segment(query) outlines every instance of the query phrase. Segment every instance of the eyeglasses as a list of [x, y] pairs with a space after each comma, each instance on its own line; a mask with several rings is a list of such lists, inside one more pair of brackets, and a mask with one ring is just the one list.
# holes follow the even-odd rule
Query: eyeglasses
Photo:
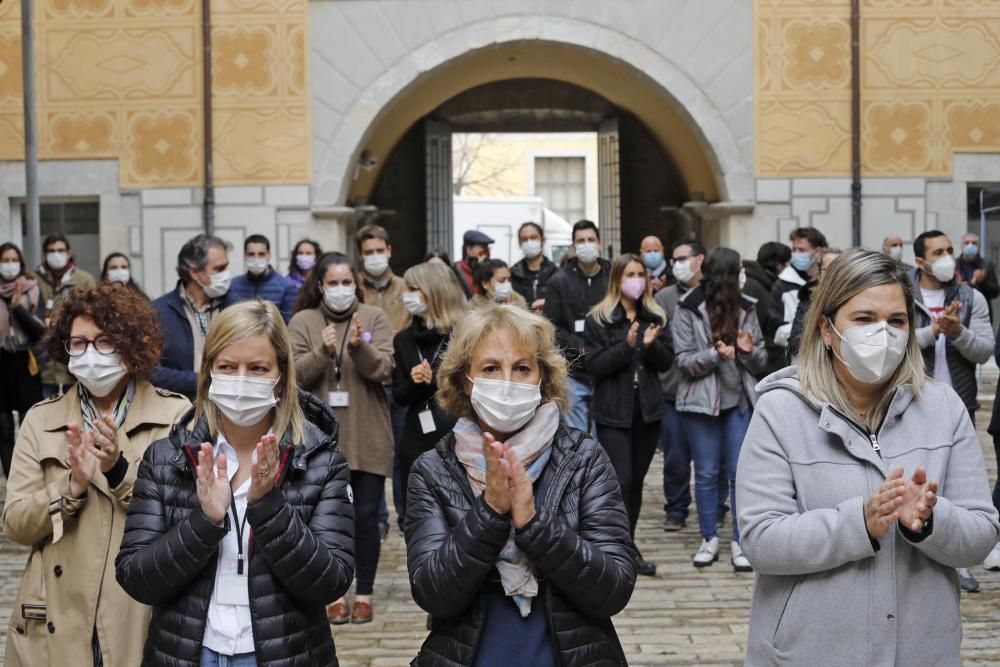
[[117, 346], [109, 336], [101, 335], [94, 339], [89, 339], [82, 337], [74, 336], [65, 341], [64, 346], [68, 354], [72, 357], [78, 357], [83, 355], [87, 350], [88, 346], [92, 346], [99, 354], [108, 355], [114, 354], [117, 350]]
[[691, 257], [689, 254], [688, 256], [684, 256], [680, 257], [672, 258], [668, 261], [671, 267], [677, 263], [690, 261]]

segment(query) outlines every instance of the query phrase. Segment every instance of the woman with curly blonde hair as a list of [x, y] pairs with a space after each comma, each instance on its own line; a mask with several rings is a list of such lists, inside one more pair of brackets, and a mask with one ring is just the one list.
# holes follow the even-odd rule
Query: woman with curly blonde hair
[[458, 420], [451, 432], [415, 462], [410, 475], [405, 528], [411, 589], [417, 603], [432, 615], [431, 631], [413, 665], [533, 665], [626, 663], [611, 620], [629, 601], [636, 575], [629, 523], [613, 467], [596, 441], [584, 432], [567, 427], [560, 418], [567, 402], [566, 363], [556, 348], [554, 326], [546, 319], [516, 306], [488, 304], [469, 312], [453, 332], [437, 375], [439, 405]]
[[149, 608], [131, 599], [114, 579], [114, 558], [121, 540], [140, 458], [152, 442], [167, 435], [171, 426], [190, 406], [186, 398], [154, 387], [147, 381], [159, 359], [162, 340], [155, 313], [146, 297], [119, 284], [106, 284], [88, 291], [74, 291], [54, 314], [46, 340], [52, 359], [65, 364], [78, 381], [67, 392], [37, 405], [26, 413], [19, 433], [8, 481], [2, 528], [8, 539], [32, 548], [9, 623], [4, 665], [97, 665], [133, 667], [141, 662], [143, 642], [150, 615]]

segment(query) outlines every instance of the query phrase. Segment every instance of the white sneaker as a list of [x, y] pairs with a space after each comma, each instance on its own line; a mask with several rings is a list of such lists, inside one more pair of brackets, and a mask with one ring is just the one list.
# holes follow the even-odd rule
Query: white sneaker
[[732, 540], [731, 545], [731, 562], [735, 572], [752, 572], [753, 568], [745, 556], [739, 543]]
[[717, 536], [710, 539], [703, 539], [702, 543], [693, 557], [693, 565], [698, 568], [708, 567], [718, 560], [719, 544], [719, 540]]
[[983, 563], [983, 567], [988, 570], [995, 571], [1000, 570], [1000, 543], [997, 543], [991, 551]]

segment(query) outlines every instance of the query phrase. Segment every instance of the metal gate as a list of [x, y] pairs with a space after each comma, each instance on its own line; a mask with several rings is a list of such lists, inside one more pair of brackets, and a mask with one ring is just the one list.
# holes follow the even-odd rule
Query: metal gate
[[607, 258], [612, 259], [622, 251], [621, 244], [620, 160], [620, 152], [618, 119], [612, 118], [601, 122], [598, 135], [598, 165], [599, 227]]
[[450, 253], [452, 247], [453, 225], [453, 211], [452, 134], [451, 129], [447, 124], [434, 121], [425, 120], [425, 167], [426, 189], [426, 237], [428, 250], [443, 250]]

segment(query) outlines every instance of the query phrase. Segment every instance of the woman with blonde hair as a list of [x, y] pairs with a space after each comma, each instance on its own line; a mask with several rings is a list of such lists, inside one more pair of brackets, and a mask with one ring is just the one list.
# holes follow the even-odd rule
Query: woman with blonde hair
[[[665, 409], [658, 374], [670, 368], [673, 356], [665, 312], [653, 299], [648, 272], [641, 258], [633, 254], [623, 254], [612, 262], [606, 296], [590, 312], [583, 327], [587, 350], [586, 369], [594, 381], [593, 417], [597, 428], [597, 438], [613, 464], [628, 512], [631, 536], [633, 540], [642, 502], [643, 482], [657, 447], [661, 422]], [[640, 556], [637, 565], [639, 574], [650, 576], [655, 575], [656, 565]]]
[[270, 301], [248, 301], [229, 307], [217, 316], [207, 334], [194, 407], [169, 433], [148, 449], [140, 466], [116, 567], [117, 580], [134, 599], [153, 606], [142, 665], [271, 666], [294, 664], [338, 664], [324, 606], [346, 593], [353, 576], [354, 520], [347, 463], [336, 447], [337, 421], [331, 408], [308, 393], [298, 394], [291, 342], [281, 314]]
[[406, 290], [403, 295], [404, 306], [412, 317], [410, 326], [396, 334], [393, 343], [395, 366], [393, 377], [393, 397], [397, 403], [407, 408], [405, 423], [401, 435], [398, 455], [401, 468], [401, 491], [404, 509], [406, 499], [409, 470], [418, 456], [431, 449], [453, 427], [455, 419], [439, 407], [434, 398], [437, 387], [437, 371], [447, 347], [451, 332], [464, 316], [464, 298], [449, 265], [426, 262], [410, 268], [404, 275]]
[[152, 386], [148, 380], [159, 360], [163, 339], [154, 311], [145, 296], [116, 284], [71, 293], [53, 316], [45, 341], [51, 358], [67, 365], [77, 382], [64, 393], [35, 405], [23, 416], [8, 476], [2, 529], [7, 539], [31, 549], [9, 620], [4, 663], [8, 667], [47, 667], [80, 666], [135, 667], [142, 658], [143, 642], [150, 615], [150, 608], [131, 599], [114, 580], [114, 560], [133, 493], [139, 460], [153, 442], [168, 435], [172, 423], [191, 407], [186, 398]]
[[438, 372], [438, 402], [458, 422], [436, 447], [420, 456], [411, 471], [406, 522], [407, 562], [414, 600], [431, 615], [431, 632], [412, 664], [421, 666], [468, 665], [479, 667], [627, 664], [610, 618], [629, 602], [636, 576], [627, 516], [612, 466], [602, 448], [587, 433], [566, 427], [559, 416], [567, 403], [566, 362], [556, 349], [554, 326], [543, 317], [512, 305], [488, 305], [472, 310], [453, 333]]
[[1000, 529], [991, 501], [980, 444], [964, 404], [950, 387], [925, 377], [922, 356], [914, 334], [914, 289], [903, 268], [887, 255], [855, 247], [833, 262], [814, 293], [805, 324], [797, 366], [774, 373], [757, 386], [760, 397], [743, 446], [736, 480], [742, 545], [757, 574], [749, 630], [747, 665], [808, 664], [820, 657], [828, 665], [891, 664], [959, 665], [962, 632], [957, 568], [980, 563], [997, 541]]
[[695, 469], [695, 493], [702, 542], [691, 560], [696, 568], [708, 567], [718, 560], [719, 546], [718, 481], [723, 461], [729, 478], [733, 518], [730, 562], [736, 572], [749, 572], [753, 569], [740, 548], [736, 508], [735, 479], [742, 441], [750, 421], [757, 396], [754, 390], [757, 375], [767, 364], [765, 342], [758, 321], [756, 300], [741, 293], [746, 277], [740, 255], [732, 249], [721, 247], [712, 251], [702, 266], [703, 278], [698, 287], [688, 292], [678, 304], [672, 326], [676, 362], [681, 372], [676, 404], [682, 427], [689, 442]]

